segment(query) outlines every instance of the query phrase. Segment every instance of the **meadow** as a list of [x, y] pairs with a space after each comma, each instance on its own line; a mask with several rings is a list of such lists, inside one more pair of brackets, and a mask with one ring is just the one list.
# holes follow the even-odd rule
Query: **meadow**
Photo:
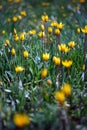
[[64, 130], [87, 130], [87, 56], [86, 51], [87, 53], [87, 2], [84, 0], [52, 0], [54, 1], [48, 0], [2, 0], [0, 3], [0, 130]]

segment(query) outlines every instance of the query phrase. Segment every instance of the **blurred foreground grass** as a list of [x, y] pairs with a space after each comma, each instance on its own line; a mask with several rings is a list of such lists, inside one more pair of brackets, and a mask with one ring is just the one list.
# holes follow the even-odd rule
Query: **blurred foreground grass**
[[82, 3], [78, 1], [62, 0], [45, 1], [37, 0], [6, 0], [0, 2], [0, 130], [44, 130], [48, 129], [53, 130], [69, 128], [71, 130], [76, 129], [77, 124], [81, 124], [80, 128], [81, 127], [86, 125], [87, 117], [87, 98], [86, 91], [87, 93], [86, 82], [87, 82], [86, 75], [87, 70], [86, 63], [84, 61], [84, 55], [85, 55], [83, 50], [84, 46], [84, 40], [87, 45], [86, 34], [83, 34], [82, 31], [87, 23], [87, 2]]

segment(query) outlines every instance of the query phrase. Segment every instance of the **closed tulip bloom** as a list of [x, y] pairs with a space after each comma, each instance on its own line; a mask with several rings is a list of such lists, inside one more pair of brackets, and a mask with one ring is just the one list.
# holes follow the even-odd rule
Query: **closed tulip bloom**
[[43, 30], [44, 32], [44, 28], [45, 29], [43, 24], [42, 23], [40, 27], [42, 32]]
[[53, 63], [54, 61], [55, 65], [60, 65], [60, 58], [55, 56], [53, 58]]
[[7, 39], [5, 42], [5, 46], [9, 46], [10, 45], [10, 41]]
[[82, 69], [84, 71], [86, 67], [85, 68], [85, 64], [83, 64]]
[[71, 95], [71, 85], [67, 83], [65, 83], [62, 87], [62, 92], [64, 93], [65, 97], [67, 97]]
[[81, 31], [81, 29], [79, 28], [77, 28], [77, 33], [80, 33]]
[[52, 85], [52, 81], [49, 79], [48, 78], [47, 83], [50, 87]]
[[20, 38], [16, 35], [14, 38], [15, 41], [18, 41], [19, 39]]
[[12, 48], [11, 53], [14, 57], [15, 54], [16, 53], [14, 48]]
[[59, 92], [56, 92], [54, 96], [57, 101], [61, 104], [64, 104], [65, 100], [65, 96], [63, 92], [61, 91], [57, 91]]
[[39, 35], [41, 38], [45, 36], [45, 32], [41, 31], [39, 34]]
[[25, 126], [30, 124], [31, 120], [30, 117], [29, 117], [25, 114], [15, 114], [13, 118], [14, 123], [16, 126], [21, 128]]
[[23, 32], [20, 36], [20, 40], [22, 41], [26, 38], [25, 37]]
[[17, 16], [18, 20], [21, 20], [23, 18], [21, 17], [23, 16], [19, 15]]
[[50, 27], [48, 27], [48, 33], [51, 34], [52, 32], [52, 28]]
[[24, 51], [23, 54], [24, 58], [28, 58], [29, 54], [28, 51]]
[[17, 33], [16, 29], [14, 27], [14, 35], [18, 34]]
[[55, 34], [58, 35], [60, 34], [60, 30], [59, 29], [55, 29]]
[[3, 36], [5, 34], [5, 30], [3, 30], [2, 33]]
[[13, 22], [17, 22], [17, 20], [18, 20], [16, 16], [15, 16], [12, 18]]
[[26, 11], [21, 11], [20, 14], [25, 17], [27, 16], [27, 15]]
[[47, 68], [44, 68], [41, 73], [41, 77], [44, 78], [46, 78], [48, 73]]

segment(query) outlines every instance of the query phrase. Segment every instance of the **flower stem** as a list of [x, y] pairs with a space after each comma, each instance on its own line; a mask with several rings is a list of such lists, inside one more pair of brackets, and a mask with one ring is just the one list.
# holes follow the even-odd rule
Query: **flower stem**
[[86, 60], [86, 55], [87, 43], [87, 34], [85, 34], [85, 38], [84, 47], [84, 64]]

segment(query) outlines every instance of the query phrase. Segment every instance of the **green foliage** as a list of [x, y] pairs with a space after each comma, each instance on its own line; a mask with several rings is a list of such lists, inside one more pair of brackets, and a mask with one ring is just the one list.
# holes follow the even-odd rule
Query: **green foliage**
[[[20, 129], [21, 130], [45, 130], [47, 129], [52, 130], [56, 130], [61, 128], [62, 121], [61, 117], [62, 113], [64, 120], [70, 119], [69, 125], [71, 129], [75, 129], [75, 125], [74, 123], [75, 119], [82, 121], [82, 117], [86, 122], [87, 112], [87, 93], [86, 95], [87, 90], [86, 85], [87, 79], [84, 80], [82, 77], [86, 73], [82, 68], [84, 64], [84, 50], [83, 52], [85, 35], [81, 33], [81, 29], [85, 26], [87, 22], [86, 16], [86, 5], [87, 3], [83, 4], [77, 2], [65, 1], [64, 0], [58, 1], [41, 1], [37, 0], [27, 1], [22, 0], [22, 1], [17, 3], [16, 0], [12, 2], [4, 1], [3, 0], [0, 4], [3, 7], [0, 7], [0, 34], [0, 94], [0, 129], [7, 130], [14, 130], [19, 129], [16, 125], [13, 120], [13, 116], [17, 113], [25, 113], [32, 119], [29, 125]], [[64, 83], [70, 83], [72, 87], [72, 92], [71, 96], [66, 98], [67, 103], [62, 105], [58, 102], [56, 102], [54, 96], [56, 91], [59, 91]], [[57, 44], [59, 39], [60, 45], [62, 43], [69, 47], [68, 43], [71, 41], [75, 41], [75, 47], [71, 48], [69, 52], [65, 53], [60, 51]], [[52, 27], [51, 24], [54, 21], [58, 21], [58, 23], [63, 22], [64, 26], [60, 33], [59, 38], [55, 33], [56, 27]], [[67, 68], [63, 66], [62, 61], [71, 59], [73, 62], [72, 66]], [[39, 36], [40, 28], [41, 24], [44, 24], [46, 36], [44, 37]], [[53, 61], [53, 56], [60, 57], [61, 61], [60, 66], [56, 65]], [[43, 14], [49, 16], [49, 21], [45, 22], [40, 20]], [[46, 62], [43, 58], [43, 53], [49, 53], [49, 58]], [[41, 75], [44, 68], [47, 68], [47, 74], [44, 79]], [[47, 28], [51, 26], [53, 30], [52, 34], [49, 34]], [[29, 54], [28, 58], [24, 57], [24, 53], [25, 49]], [[15, 23], [13, 20], [14, 15], [17, 17], [17, 21]], [[18, 66], [24, 70], [16, 70]], [[15, 50], [15, 54], [12, 54], [13, 47]], [[22, 19], [18, 19], [18, 15], [22, 17]], [[77, 29], [80, 28], [80, 32], [78, 34]], [[15, 41], [15, 36], [17, 39], [17, 35], [19, 39]], [[5, 41], [7, 40], [10, 42], [9, 44]], [[48, 83], [49, 79], [52, 83]], [[21, 39], [21, 34], [22, 36], [23, 39]], [[16, 29], [16, 32], [13, 30]], [[5, 33], [2, 32], [5, 30]]]

